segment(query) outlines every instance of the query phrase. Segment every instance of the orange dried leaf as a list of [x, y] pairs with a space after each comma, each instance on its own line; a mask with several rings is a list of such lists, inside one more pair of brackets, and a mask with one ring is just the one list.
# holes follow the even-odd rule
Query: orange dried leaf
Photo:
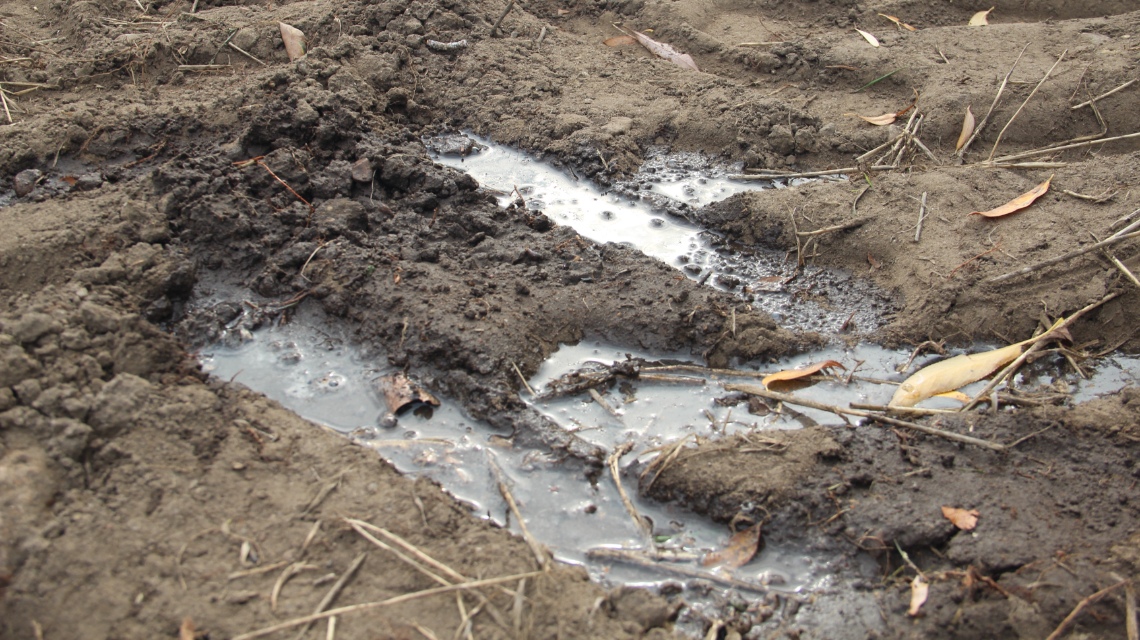
[[828, 360], [823, 362], [812, 364], [802, 368], [787, 370], [783, 370], [767, 376], [762, 379], [762, 384], [767, 388], [771, 383], [783, 381], [787, 381], [799, 379], [813, 375], [824, 369], [835, 367], [846, 369], [841, 363], [833, 360]]
[[305, 46], [305, 37], [302, 31], [292, 26], [279, 21], [279, 27], [286, 51], [291, 62], [305, 55], [306, 51]]
[[631, 36], [625, 35], [611, 37], [602, 42], [607, 46], [614, 47], [620, 46], [637, 44], [637, 40]]
[[975, 529], [980, 513], [976, 510], [967, 510], [959, 508], [943, 506], [941, 509], [944, 517], [949, 520], [958, 528], [964, 531], [969, 531]]
[[963, 147], [973, 134], [975, 127], [975, 118], [969, 106], [968, 107], [964, 119], [960, 135], [957, 141], [956, 147], [956, 151], [960, 150]]
[[693, 59], [687, 54], [678, 51], [668, 44], [656, 41], [642, 33], [636, 31], [632, 31], [632, 35], [649, 51], [653, 54], [678, 66], [696, 71], [700, 71]]
[[992, 6], [989, 10], [981, 11], [974, 14], [969, 21], [968, 26], [988, 26], [988, 15], [995, 9]]
[[866, 39], [869, 44], [874, 47], [880, 47], [880, 43], [876, 37], [868, 32], [864, 31], [860, 29], [856, 28], [855, 30]]
[[991, 218], [1004, 216], [1027, 207], [1049, 190], [1050, 184], [1053, 176], [1049, 176], [1051, 177], [1030, 191], [999, 207], [983, 212], [974, 211], [969, 215], [980, 215]]
[[761, 536], [761, 525], [758, 524], [736, 533], [732, 536], [724, 549], [707, 554], [701, 560], [701, 566], [719, 566], [732, 570], [749, 563], [759, 549]]
[[920, 609], [927, 599], [929, 589], [929, 585], [922, 576], [915, 576], [911, 583], [911, 598], [908, 610], [908, 615], [913, 617], [919, 614]]
[[898, 26], [902, 28], [906, 29], [910, 31], [916, 31], [916, 28], [908, 24], [903, 22], [897, 17], [885, 14], [879, 13], [878, 15], [887, 19], [894, 23]]

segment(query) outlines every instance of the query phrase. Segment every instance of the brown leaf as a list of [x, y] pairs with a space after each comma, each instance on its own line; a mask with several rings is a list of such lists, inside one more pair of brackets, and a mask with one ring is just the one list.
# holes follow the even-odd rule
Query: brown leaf
[[286, 51], [291, 62], [305, 55], [306, 51], [305, 46], [305, 37], [302, 31], [292, 26], [279, 21], [279, 27]]
[[632, 31], [632, 35], [649, 51], [653, 54], [678, 66], [696, 71], [700, 71], [693, 59], [687, 54], [678, 51], [668, 44], [659, 42], [642, 33], [636, 31]]
[[196, 634], [196, 628], [194, 623], [190, 617], [185, 617], [182, 622], [179, 629], [179, 640], [195, 640]]
[[870, 265], [872, 270], [876, 270], [881, 268], [882, 266], [881, 262], [874, 257], [871, 253], [867, 253], [867, 260]]
[[1011, 213], [1018, 211], [1027, 207], [1049, 190], [1050, 184], [1053, 176], [1049, 176], [1051, 177], [1045, 181], [1026, 193], [1003, 205], [985, 212], [972, 211], [970, 215], [980, 215], [991, 218], [1004, 216]]
[[975, 126], [975, 118], [971, 110], [970, 106], [968, 106], [964, 119], [960, 135], [957, 141], [956, 147], [956, 151], [960, 150], [963, 147], [973, 134]]
[[881, 13], [878, 14], [878, 15], [887, 19], [894, 23], [898, 26], [902, 28], [906, 29], [910, 31], [916, 31], [916, 28], [908, 24], [903, 22], [897, 17]]
[[872, 46], [877, 48], [880, 47], [880, 43], [876, 37], [868, 32], [864, 31], [860, 29], [856, 28], [855, 30], [867, 40]]
[[980, 513], [976, 510], [967, 510], [959, 508], [943, 506], [941, 509], [943, 516], [949, 520], [958, 528], [964, 531], [969, 531], [975, 529]]
[[911, 598], [908, 610], [908, 615], [913, 617], [919, 614], [920, 609], [927, 599], [929, 590], [929, 585], [923, 577], [919, 575], [914, 578], [911, 583]]
[[436, 407], [440, 406], [440, 401], [421, 387], [413, 383], [403, 372], [383, 376], [375, 381], [375, 385], [384, 398], [386, 406], [391, 413], [395, 414], [416, 403], [424, 403]]
[[968, 26], [988, 26], [988, 15], [995, 9], [992, 6], [989, 10], [981, 11], [974, 14], [969, 21]]
[[619, 46], [637, 44], [637, 40], [633, 37], [628, 35], [621, 35], [612, 37], [603, 41], [606, 46], [615, 47]]
[[800, 368], [788, 370], [782, 370], [776, 373], [770, 374], [762, 379], [762, 384], [767, 388], [771, 383], [801, 379], [815, 374], [824, 369], [835, 367], [846, 369], [842, 364], [834, 360], [829, 360], [813, 364]]
[[701, 560], [701, 566], [721, 566], [732, 570], [747, 564], [754, 556], [760, 547], [761, 533], [761, 523], [735, 533], [730, 539], [724, 549], [706, 554]]

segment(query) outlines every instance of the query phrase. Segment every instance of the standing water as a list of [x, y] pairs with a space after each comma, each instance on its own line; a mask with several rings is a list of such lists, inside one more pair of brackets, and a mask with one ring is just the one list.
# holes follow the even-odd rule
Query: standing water
[[[287, 324], [250, 333], [234, 324], [231, 342], [203, 351], [203, 366], [219, 377], [232, 378], [281, 402], [304, 417], [329, 426], [380, 452], [405, 474], [430, 476], [476, 512], [519, 530], [507, 512], [491, 462], [502, 471], [531, 533], [562, 561], [585, 565], [594, 578], [609, 583], [644, 584], [676, 579], [679, 574], [636, 568], [593, 559], [590, 550], [643, 548], [646, 541], [623, 505], [613, 478], [607, 473], [593, 484], [548, 452], [510, 448], [503, 434], [475, 420], [446, 399], [435, 411], [404, 414], [394, 426], [378, 419], [388, 413], [372, 382], [392, 370], [373, 367], [384, 357], [364, 357], [341, 328], [312, 306], [302, 306]], [[471, 172], [485, 187], [501, 192], [502, 205], [520, 193], [528, 205], [598, 241], [626, 242], [704, 282], [742, 293], [748, 285], [788, 271], [781, 254], [738, 254], [718, 250], [715, 237], [661, 212], [702, 205], [752, 187], [710, 173], [700, 177], [678, 167], [691, 161], [661, 155], [621, 191], [637, 198], [602, 193], [597, 188], [516, 151], [485, 143], [479, 153], [465, 157], [440, 157], [440, 161]], [[691, 374], [685, 384], [636, 380], [598, 395], [529, 400], [532, 407], [584, 440], [610, 451], [628, 443], [632, 452], [620, 460], [622, 467], [649, 461], [661, 447], [692, 436], [715, 437], [775, 428], [798, 429], [805, 419], [828, 425], [840, 422], [834, 414], [806, 409], [795, 420], [779, 414], [756, 416], [716, 400], [728, 395], [712, 375]], [[726, 544], [730, 531], [678, 507], [640, 499], [633, 474], [624, 473], [623, 481], [637, 511], [652, 523], [653, 546], [680, 558], [691, 573], [702, 571], [695, 559]], [[734, 579], [756, 585], [756, 591], [813, 592], [833, 584], [840, 569], [832, 560], [798, 547], [769, 543], [751, 562], [732, 573]], [[830, 296], [835, 309], [823, 310], [778, 294], [751, 299], [777, 314], [795, 318], [797, 326], [833, 332], [856, 311], [862, 313], [861, 328], [875, 326], [887, 305], [866, 301], [866, 291], [855, 291], [851, 300]], [[539, 394], [560, 376], [587, 367], [603, 367], [631, 356], [652, 360], [689, 360], [688, 354], [641, 353], [601, 343], [584, 343], [555, 352], [529, 383]], [[901, 380], [895, 369], [910, 354], [864, 345], [850, 349], [833, 348], [767, 366], [770, 371], [833, 358], [850, 367], [860, 361], [862, 377]], [[889, 384], [830, 381], [796, 392], [801, 396], [834, 405], [856, 402], [885, 405], [895, 388]], [[1111, 391], [1140, 379], [1140, 358], [1115, 358], [1102, 366], [1092, 379], [1078, 384], [1076, 400]], [[846, 276], [816, 271], [800, 276], [842, 282]], [[1065, 380], [1042, 380], [1042, 384], [1069, 383]]]

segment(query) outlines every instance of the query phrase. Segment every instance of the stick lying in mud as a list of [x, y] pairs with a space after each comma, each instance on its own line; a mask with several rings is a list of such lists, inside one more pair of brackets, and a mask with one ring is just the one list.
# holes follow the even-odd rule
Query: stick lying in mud
[[[845, 168], [795, 173], [738, 174], [728, 175], [728, 179], [748, 181], [767, 180], [802, 178], [817, 177], [848, 174], [858, 174], [861, 170], [859, 166]], [[868, 168], [872, 171], [881, 171], [897, 169], [897, 167], [890, 165], [877, 165]]]
[[1035, 352], [1044, 346], [1045, 342], [1067, 328], [1083, 315], [1121, 295], [1120, 291], [1110, 294], [1095, 302], [1090, 304], [1079, 310], [1032, 340], [1024, 351], [987, 384], [985, 388], [980, 392], [968, 403], [959, 410], [962, 412], [968, 411], [981, 402], [999, 385], [1008, 378]]
[[[343, 574], [319, 603], [313, 615], [318, 615], [336, 599], [340, 592], [357, 571], [363, 563], [367, 556], [367, 553], [360, 553], [353, 561]], [[298, 640], [304, 636], [311, 627], [313, 620], [303, 624], [301, 629], [297, 636]]]
[[728, 384], [723, 387], [729, 391], [736, 391], [767, 398], [790, 404], [798, 405], [830, 412], [839, 415], [850, 415], [867, 418], [881, 422], [910, 429], [915, 431], [985, 448], [995, 451], [1004, 451], [1009, 447], [1005, 445], [938, 429], [913, 422], [898, 419], [867, 411], [830, 405], [781, 393], [773, 392], [761, 386], [741, 384]]
[[992, 160], [1001, 141], [1004, 135], [1013, 122], [1049, 77], [1055, 69], [1063, 60], [1068, 52], [1067, 49], [1062, 52], [1057, 60], [1045, 74], [1008, 121], [999, 133], [987, 160]]
[[1070, 613], [1045, 640], [1057, 640], [1066, 632], [1069, 627], [1082, 612], [1087, 607], [1097, 602], [1114, 591], [1122, 587], [1127, 587], [1132, 584], [1132, 580], [1124, 580], [1094, 593], [1080, 601]]
[[442, 594], [464, 591], [518, 581], [522, 579], [543, 575], [541, 570], [526, 573], [475, 581], [456, 585], [433, 588], [398, 596], [381, 601], [371, 602], [341, 607], [295, 619], [258, 630], [235, 636], [230, 640], [251, 640], [273, 634], [277, 632], [333, 617], [401, 604], [411, 601]]
[[1130, 86], [1137, 81], [1134, 79], [1126, 82], [1111, 90], [1091, 99], [1071, 107], [1071, 110], [1076, 110], [1086, 106], [1089, 106]]
[[683, 577], [705, 580], [727, 586], [746, 590], [757, 593], [767, 593], [771, 589], [766, 585], [742, 580], [681, 565], [656, 561], [640, 552], [622, 549], [594, 548], [587, 551], [587, 556], [591, 559], [623, 563], [650, 569]]
[[607, 463], [623, 504], [627, 512], [634, 521], [635, 525], [645, 539], [645, 548], [647, 552], [651, 552], [655, 549], [655, 545], [651, 529], [644, 517], [641, 516], [629, 497], [622, 484], [620, 476], [619, 463], [620, 458], [631, 450], [633, 446], [633, 442], [628, 442], [614, 449], [607, 459]]
[[[450, 567], [435, 559], [402, 538], [382, 528], [352, 517], [343, 520], [368, 541], [380, 548], [388, 551], [404, 562], [442, 586], [450, 586], [456, 583], [469, 583], [471, 580]], [[501, 611], [496, 607], [482, 593], [474, 592], [481, 604], [504, 630], [509, 630], [506, 620]], [[400, 550], [378, 539], [373, 533], [383, 536]], [[428, 567], [446, 575], [451, 581], [431, 571]], [[500, 587], [504, 592], [513, 595], [509, 590]]]
[[548, 558], [546, 550], [533, 536], [529, 531], [516, 501], [506, 482], [505, 476], [492, 454], [488, 451], [487, 458], [490, 466], [496, 478], [499, 491], [509, 507], [519, 526], [525, 540], [535, 556], [538, 566], [544, 569], [548, 568]]
[[1030, 43], [1027, 43], [1023, 48], [1015, 60], [1009, 71], [1003, 79], [992, 103], [986, 114], [975, 128], [973, 133], [957, 153], [957, 157], [962, 160], [969, 147], [984, 129], [990, 117], [993, 113], [1016, 67]]
[[494, 38], [498, 33], [501, 23], [512, 9], [515, 3], [515, 0], [509, 0], [505, 8], [492, 27], [490, 35]]
[[1063, 262], [1131, 238], [1140, 237], [1140, 231], [1126, 232], [1138, 225], [1135, 223], [1105, 240], [1074, 251], [1027, 266], [1012, 272], [991, 278], [987, 282], [991, 284], [996, 284], [1015, 277], [1032, 273], [1049, 266]]

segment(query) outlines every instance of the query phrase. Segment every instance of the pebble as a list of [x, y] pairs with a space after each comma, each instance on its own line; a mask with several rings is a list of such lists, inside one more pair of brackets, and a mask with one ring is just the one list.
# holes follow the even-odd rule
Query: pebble
[[31, 193], [43, 175], [41, 171], [37, 169], [28, 169], [18, 173], [14, 179], [14, 191], [18, 197], [23, 197]]

